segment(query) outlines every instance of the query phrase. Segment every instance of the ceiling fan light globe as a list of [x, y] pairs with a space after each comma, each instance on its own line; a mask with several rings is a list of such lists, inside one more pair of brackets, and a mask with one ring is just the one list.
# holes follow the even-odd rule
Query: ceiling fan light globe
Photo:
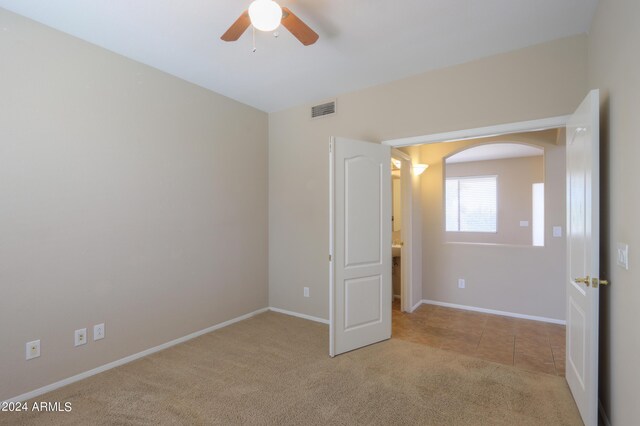
[[250, 4], [248, 11], [252, 25], [257, 29], [261, 31], [273, 31], [280, 25], [282, 18], [282, 8], [275, 2], [271, 0], [255, 0]]

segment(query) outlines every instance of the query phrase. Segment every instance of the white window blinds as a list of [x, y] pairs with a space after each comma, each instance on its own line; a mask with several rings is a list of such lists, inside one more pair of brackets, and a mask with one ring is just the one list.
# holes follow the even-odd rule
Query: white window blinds
[[450, 178], [446, 179], [445, 195], [446, 211], [446, 231], [453, 232], [496, 232], [497, 200], [497, 176], [483, 176], [481, 177], [472, 177]]

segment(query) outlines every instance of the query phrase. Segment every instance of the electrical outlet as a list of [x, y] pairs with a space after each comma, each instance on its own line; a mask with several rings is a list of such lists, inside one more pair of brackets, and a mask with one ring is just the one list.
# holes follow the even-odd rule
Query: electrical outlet
[[465, 279], [461, 279], [463, 278], [459, 279], [458, 280], [458, 288], [462, 289], [466, 288], [466, 284]]
[[105, 336], [105, 325], [106, 324], [102, 323], [100, 324], [94, 325], [93, 332], [93, 339], [94, 341], [103, 339]]
[[310, 298], [310, 294], [309, 287], [304, 287], [304, 297], [308, 298], [309, 296]]
[[26, 345], [26, 360], [28, 360], [39, 357], [40, 355], [40, 340], [34, 340], [36, 341], [27, 342]]
[[529, 221], [520, 221], [520, 227], [528, 227], [529, 225]]
[[82, 328], [84, 329], [80, 329], [76, 330], [74, 335], [75, 339], [75, 346], [85, 345], [87, 342], [87, 328]]

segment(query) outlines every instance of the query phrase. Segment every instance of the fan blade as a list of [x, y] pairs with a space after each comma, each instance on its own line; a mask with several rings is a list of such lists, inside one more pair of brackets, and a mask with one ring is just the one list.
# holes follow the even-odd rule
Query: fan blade
[[294, 35], [303, 45], [307, 46], [316, 42], [320, 36], [295, 15], [287, 8], [283, 7], [283, 12], [282, 25]]
[[229, 28], [221, 37], [222, 40], [229, 42], [238, 40], [248, 27], [251, 23], [248, 13], [249, 12], [245, 10], [240, 16]]

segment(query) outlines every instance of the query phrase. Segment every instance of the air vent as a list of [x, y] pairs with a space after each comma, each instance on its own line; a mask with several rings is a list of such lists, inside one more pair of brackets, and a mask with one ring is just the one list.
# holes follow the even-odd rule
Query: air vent
[[311, 109], [311, 118], [318, 118], [337, 113], [336, 112], [336, 102], [334, 101], [329, 102], [313, 106]]

